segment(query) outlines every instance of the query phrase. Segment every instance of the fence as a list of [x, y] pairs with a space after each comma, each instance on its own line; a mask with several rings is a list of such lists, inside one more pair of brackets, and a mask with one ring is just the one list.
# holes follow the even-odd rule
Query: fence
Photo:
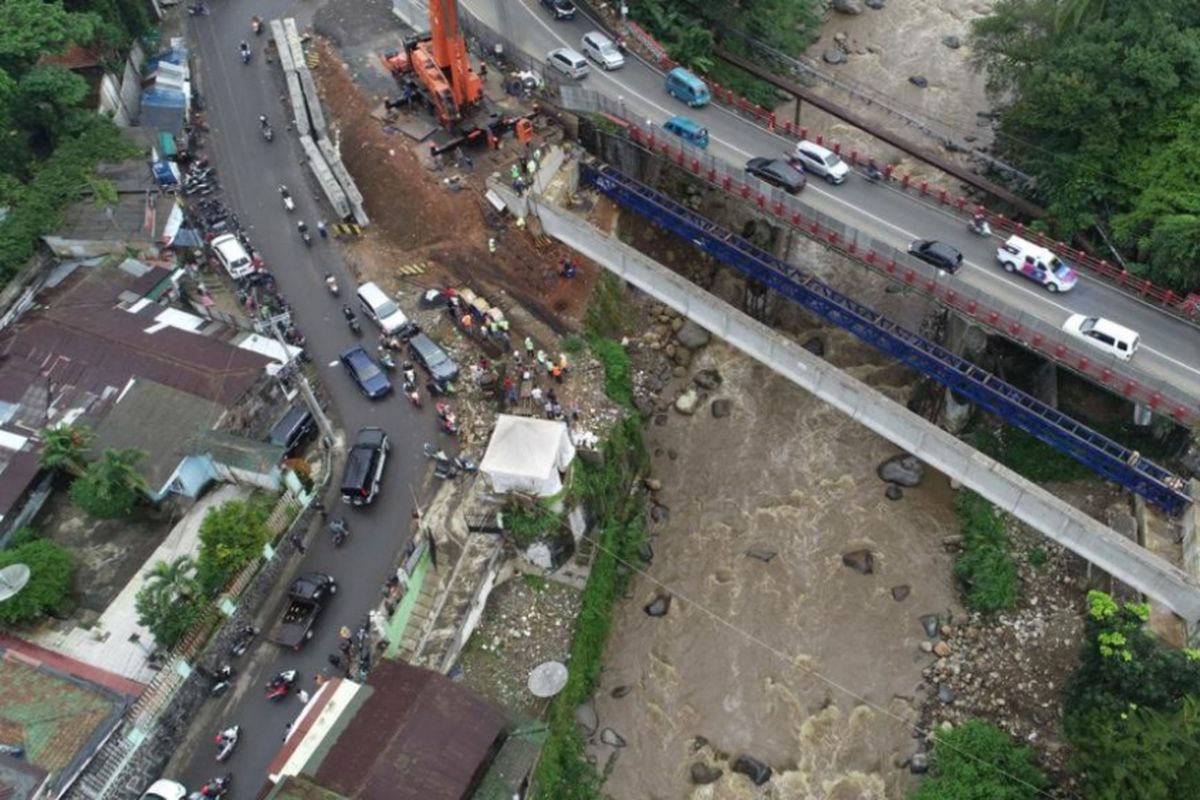
[[564, 85], [561, 90], [564, 105], [574, 110], [601, 113], [618, 123], [626, 139], [717, 188], [754, 204], [758, 210], [825, 246], [929, 296], [978, 323], [1132, 400], [1187, 425], [1200, 419], [1200, 399], [1176, 388], [1164, 379], [1146, 375], [1112, 357], [1077, 350], [1058, 328], [1026, 311], [1015, 308], [984, 294], [885, 242], [873, 238], [699, 149], [695, 149], [651, 124], [629, 122], [623, 105], [595, 92]]

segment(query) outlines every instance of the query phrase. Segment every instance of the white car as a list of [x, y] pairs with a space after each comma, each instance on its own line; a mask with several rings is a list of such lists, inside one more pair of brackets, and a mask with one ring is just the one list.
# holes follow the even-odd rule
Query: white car
[[1138, 348], [1140, 343], [1140, 337], [1135, 331], [1101, 317], [1074, 314], [1063, 323], [1062, 330], [1069, 335], [1122, 360], [1130, 360]]
[[850, 167], [836, 154], [827, 148], [807, 140], [802, 140], [796, 144], [791, 159], [793, 163], [798, 162], [806, 171], [823, 178], [831, 184], [842, 184], [850, 174]]
[[602, 33], [596, 31], [592, 31], [582, 36], [581, 43], [583, 53], [602, 67], [605, 71], [617, 69], [624, 65], [625, 59], [613, 40]]
[[186, 788], [177, 782], [165, 779], [159, 779], [153, 783], [141, 797], [141, 800], [184, 800], [187, 794]]
[[232, 234], [224, 234], [214, 238], [210, 244], [218, 259], [230, 277], [236, 280], [250, 274], [255, 270], [249, 255], [236, 236]]
[[1075, 287], [1078, 278], [1077, 273], [1063, 262], [1049, 249], [1035, 244], [1013, 234], [1007, 241], [1000, 245], [997, 251], [997, 260], [1006, 271], [1023, 276], [1043, 286], [1051, 293], [1068, 291]]

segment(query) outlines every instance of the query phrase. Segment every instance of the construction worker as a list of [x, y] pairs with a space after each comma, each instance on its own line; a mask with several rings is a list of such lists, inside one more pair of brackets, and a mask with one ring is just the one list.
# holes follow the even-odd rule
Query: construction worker
[[527, 357], [532, 358], [534, 354], [534, 343], [531, 337], [527, 336], [524, 341], [524, 346], [526, 353]]
[[546, 354], [544, 350], [538, 349], [536, 356], [536, 360], [537, 364], [543, 368], [547, 366], [546, 361]]
[[550, 373], [556, 383], [561, 384], [562, 382], [562, 371], [561, 367], [557, 363], [550, 368]]

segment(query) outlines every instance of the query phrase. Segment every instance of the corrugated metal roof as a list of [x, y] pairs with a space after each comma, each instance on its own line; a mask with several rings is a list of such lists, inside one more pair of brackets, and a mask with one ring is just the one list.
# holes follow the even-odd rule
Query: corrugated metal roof
[[507, 721], [500, 711], [464, 687], [435, 672], [382, 659], [372, 672], [368, 683], [375, 693], [365, 702], [315, 767], [315, 782], [357, 800], [464, 800], [469, 797], [502, 741]]

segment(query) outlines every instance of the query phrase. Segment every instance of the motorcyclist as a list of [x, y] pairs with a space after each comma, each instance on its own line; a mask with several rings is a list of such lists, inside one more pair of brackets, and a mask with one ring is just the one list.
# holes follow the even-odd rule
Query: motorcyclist
[[337, 293], [338, 289], [336, 278], [332, 274], [327, 272], [324, 277], [328, 289], [335, 294]]
[[983, 233], [986, 225], [986, 213], [981, 209], [977, 209], [973, 215], [971, 222], [973, 230], [977, 233]]
[[342, 312], [344, 316], [347, 321], [352, 321], [356, 319], [356, 315], [354, 311], [351, 306], [347, 304], [343, 304], [342, 308]]
[[260, 126], [265, 129], [265, 128], [269, 127], [269, 122], [268, 118], [265, 114], [261, 114], [259, 118]]

